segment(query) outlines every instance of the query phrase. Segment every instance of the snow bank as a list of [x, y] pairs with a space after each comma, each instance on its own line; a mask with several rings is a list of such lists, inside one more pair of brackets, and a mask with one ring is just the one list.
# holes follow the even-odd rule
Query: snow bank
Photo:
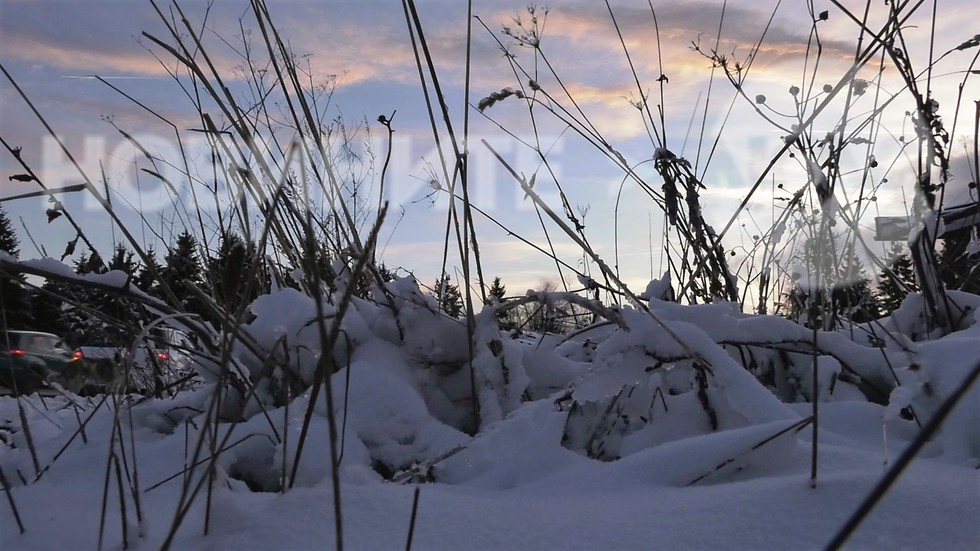
[[[476, 316], [471, 341], [465, 323], [442, 315], [411, 277], [375, 289], [374, 300], [355, 299], [338, 323], [338, 296], [314, 298], [293, 289], [280, 289], [253, 302], [247, 339], [231, 348], [241, 379], [181, 392], [171, 399], [84, 399], [76, 396], [0, 398], [0, 463], [27, 533], [17, 534], [12, 506], [0, 505], [0, 548], [45, 549], [97, 545], [101, 525], [104, 547], [161, 547], [179, 509], [187, 513], [171, 546], [182, 549], [318, 548], [332, 541], [334, 491], [339, 491], [348, 548], [390, 548], [404, 546], [414, 484], [422, 484], [414, 544], [421, 548], [816, 548], [824, 546], [918, 431], [910, 413], [927, 420], [962, 383], [980, 355], [980, 328], [966, 315], [954, 333], [932, 341], [893, 334], [876, 341], [867, 337], [914, 322], [905, 311], [884, 324], [816, 334], [784, 319], [744, 315], [725, 302], [690, 307], [658, 299], [666, 293], [653, 284], [648, 308], [614, 309], [618, 324], [601, 324], [568, 336], [523, 336], [498, 330], [493, 307]], [[974, 548], [980, 541], [977, 525], [980, 391], [975, 387], [850, 543], [857, 547]], [[810, 489], [811, 402], [816, 394], [820, 401], [818, 488]], [[325, 351], [319, 323], [338, 336], [335, 348]], [[319, 364], [332, 369], [328, 386], [314, 378]], [[980, 299], [953, 297], [975, 309]]]

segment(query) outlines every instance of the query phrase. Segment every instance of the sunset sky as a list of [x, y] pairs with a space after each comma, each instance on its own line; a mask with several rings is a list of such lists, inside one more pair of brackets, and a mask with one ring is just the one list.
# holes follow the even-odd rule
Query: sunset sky
[[[668, 149], [696, 164], [707, 188], [702, 197], [708, 221], [720, 230], [781, 143], [782, 132], [765, 121], [711, 64], [691, 48], [692, 41], [713, 49], [721, 25], [719, 53], [744, 61], [775, 11], [774, 19], [744, 86], [748, 98], [766, 95], [765, 113], [789, 126], [793, 121], [774, 114], [794, 112], [790, 86], [804, 86], [817, 55], [807, 48], [812, 18], [804, 2], [727, 2], [709, 1], [654, 1], [660, 49], [649, 4], [614, 0], [610, 3], [645, 90], [659, 104], [658, 77], [666, 74], [664, 105]], [[201, 126], [190, 102], [165, 69], [174, 63], [140, 34], [144, 31], [164, 39], [166, 31], [149, 2], [114, 0], [76, 1], [0, 0], [0, 61], [66, 144], [83, 159], [90, 143], [89, 175], [100, 181], [99, 157], [110, 186], [145, 214], [153, 229], [137, 232], [144, 245], [161, 250], [181, 220], [148, 180], [135, 186], [125, 168], [133, 152], [106, 119], [128, 132], [159, 136], [161, 152], [174, 134], [123, 95], [90, 76], [98, 75], [184, 130]], [[270, 11], [296, 54], [305, 55], [316, 82], [334, 86], [330, 112], [355, 127], [366, 122], [358, 141], [368, 136], [378, 165], [387, 147], [387, 133], [375, 120], [393, 112], [396, 137], [389, 192], [395, 212], [382, 233], [385, 262], [414, 270], [425, 281], [433, 280], [439, 268], [446, 217], [446, 196], [427, 197], [431, 168], [437, 160], [400, 1], [269, 0]], [[605, 3], [561, 0], [549, 4], [541, 48], [569, 91], [597, 128], [657, 190], [662, 182], [648, 161], [655, 151], [638, 112], [629, 102], [638, 92]], [[660, 253], [664, 215], [650, 198], [628, 183], [616, 203], [624, 174], [590, 146], [540, 110], [538, 131], [571, 204], [585, 214], [586, 231], [597, 251], [612, 265], [618, 215], [619, 265], [625, 280], [639, 287], [663, 271]], [[513, 231], [543, 246], [547, 244], [536, 215], [516, 184], [479, 141], [484, 138], [527, 176], [539, 169], [533, 154], [499, 129], [499, 124], [523, 140], [534, 138], [526, 106], [513, 97], [480, 113], [471, 110], [472, 179], [478, 204]], [[963, 185], [971, 180], [964, 147], [972, 148], [975, 101], [980, 98], [977, 76], [966, 80], [957, 117], [957, 92], [979, 49], [952, 52], [934, 68], [932, 88], [952, 138], [955, 202], [968, 200]], [[474, 1], [472, 104], [497, 89], [519, 86], [496, 41], [513, 44], [500, 29], [528, 19], [524, 1]], [[874, 153], [882, 168], [874, 178], [888, 177], [862, 224], [871, 227], [875, 215], [903, 215], [912, 192], [910, 161], [900, 155], [900, 137], [915, 135], [904, 113], [915, 106], [905, 93], [883, 114]], [[458, 125], [462, 125], [466, 13], [465, 1], [419, 1], [422, 20]], [[23, 150], [23, 156], [51, 188], [78, 183], [45, 143], [43, 128], [8, 80], [0, 78], [0, 137]], [[481, 218], [478, 230], [486, 272], [502, 277], [512, 294], [556, 279], [554, 263]], [[822, 48], [813, 95], [825, 84], [835, 85], [853, 61], [860, 29], [828, 1], [814, 0], [813, 12], [829, 11], [829, 19], [818, 24]], [[74, 234], [63, 220], [45, 223], [43, 198], [3, 202], [21, 236], [21, 258], [42, 257], [31, 241], [56, 258]], [[211, 7], [204, 35], [231, 84], [242, 61], [226, 44], [241, 45], [241, 26], [255, 27], [247, 2], [222, 0]], [[727, 245], [734, 250], [770, 225], [779, 183], [794, 191], [806, 183], [807, 173], [799, 164], [781, 163], [738, 221]], [[974, 37], [978, 9], [969, 1], [939, 1], [937, 5], [935, 57]], [[63, 202], [107, 250], [119, 235], [91, 202], [73, 195]], [[932, 3], [925, 3], [905, 29], [914, 68], [926, 68]], [[9, 181], [5, 177], [23, 171], [6, 151], [0, 151], [4, 198], [37, 188]], [[582, 258], [577, 248], [550, 228], [558, 253], [573, 266]], [[891, 96], [902, 88], [887, 60], [880, 93]], [[871, 3], [870, 27], [879, 29], [887, 8], [878, 0]], [[192, 21], [202, 22], [204, 2], [181, 3]], [[534, 67], [533, 51], [511, 45], [519, 63]], [[556, 187], [541, 173], [536, 187], [554, 199]], [[864, 103], [856, 103], [851, 117], [866, 115], [875, 86]], [[550, 91], [558, 88], [554, 78], [542, 77], [540, 84]], [[859, 15], [865, 3], [848, 1], [843, 3]], [[875, 63], [858, 76], [873, 81]]]

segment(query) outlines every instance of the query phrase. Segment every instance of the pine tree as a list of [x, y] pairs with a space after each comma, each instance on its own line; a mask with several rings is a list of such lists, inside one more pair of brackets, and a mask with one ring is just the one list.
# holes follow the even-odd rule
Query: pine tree
[[[107, 339], [104, 322], [95, 315], [104, 308], [97, 291], [76, 283], [62, 282], [50, 282], [46, 286], [59, 300], [52, 300], [52, 306], [58, 306], [59, 324], [67, 334], [67, 341], [77, 345], [92, 345], [105, 343]], [[95, 250], [90, 254], [82, 252], [74, 264], [76, 274], [81, 275], [105, 273], [106, 268], [100, 256]]]
[[[98, 298], [103, 305], [102, 311], [112, 323], [108, 325], [109, 339], [114, 342], [128, 343], [133, 334], [133, 328], [139, 326], [140, 319], [144, 317], [145, 313], [141, 305], [122, 296], [109, 293], [99, 293]], [[135, 277], [140, 267], [134, 257], [134, 253], [126, 248], [123, 244], [117, 244], [107, 267], [110, 271], [114, 270], [121, 271], [128, 275], [131, 283], [135, 283]]]
[[[487, 300], [487, 304], [500, 303], [505, 302], [506, 288], [502, 283], [500, 277], [495, 277], [490, 288], [488, 289]], [[498, 313], [496, 317], [499, 327], [507, 330], [512, 329], [515, 325], [512, 319], [512, 312], [508, 312]]]
[[[27, 327], [31, 322], [30, 308], [24, 275], [0, 272], [0, 315], [0, 326], [6, 329], [22, 329]], [[0, 249], [16, 258], [19, 254], [19, 243], [10, 221], [5, 211], [0, 206]]]
[[980, 253], [975, 251], [973, 245], [976, 228], [963, 231], [962, 230], [944, 237], [942, 250], [938, 255], [938, 260], [940, 275], [947, 288], [980, 295]]
[[[228, 314], [233, 315], [260, 295], [269, 291], [270, 285], [270, 277], [264, 270], [255, 245], [244, 241], [238, 234], [227, 233], [222, 237], [217, 255], [207, 260], [210, 281], [213, 289], [215, 302]], [[214, 318], [213, 322], [218, 323], [221, 321]], [[257, 278], [258, 282], [253, 281]]]
[[[139, 304], [115, 292], [105, 291], [82, 284], [61, 283], [53, 287], [68, 299], [61, 306], [62, 321], [69, 334], [68, 340], [78, 344], [117, 346], [131, 346], [135, 328], [139, 326], [143, 311]], [[78, 275], [102, 274], [112, 270], [122, 271], [132, 278], [138, 269], [138, 264], [134, 259], [134, 254], [121, 244], [115, 246], [109, 262], [104, 262], [97, 250], [88, 255], [82, 254], [74, 266]]]
[[382, 262], [381, 264], [377, 265], [378, 271], [381, 278], [383, 282], [390, 282], [395, 280], [396, 276], [395, 271], [390, 269]]
[[174, 245], [165, 257], [162, 275], [162, 282], [173, 294], [177, 302], [175, 306], [189, 313], [195, 313], [201, 315], [207, 315], [207, 310], [194, 289], [195, 287], [206, 293], [204, 282], [202, 265], [198, 255], [198, 241], [190, 232], [185, 231], [178, 236]]
[[19, 242], [14, 231], [11, 223], [4, 209], [0, 205], [0, 251], [4, 251], [15, 257], [19, 257]]
[[461, 316], [463, 311], [462, 296], [458, 287], [451, 283], [449, 274], [444, 273], [442, 277], [435, 282], [434, 290], [439, 302], [440, 309], [451, 317], [456, 318]]
[[794, 260], [799, 263], [800, 270], [791, 275], [792, 280], [790, 289], [784, 294], [785, 300], [783, 307], [785, 317], [808, 327], [828, 328], [831, 324], [824, 314], [831, 299], [826, 289], [832, 287], [835, 253], [828, 250], [834, 245], [829, 235], [821, 236], [812, 235], [805, 240], [801, 248], [794, 256]]
[[107, 272], [108, 270], [100, 254], [96, 251], [92, 251], [91, 255], [89, 255], [82, 253], [75, 264], [75, 272], [80, 275], [95, 274], [101, 274]]
[[918, 288], [915, 281], [914, 268], [906, 246], [900, 242], [893, 242], [885, 259], [888, 266], [888, 273], [884, 269], [878, 274], [879, 282], [876, 296], [881, 309], [881, 315], [889, 315], [899, 307], [909, 292], [916, 292]]
[[147, 262], [139, 268], [134, 279], [136, 286], [143, 291], [153, 296], [162, 297], [160, 291], [158, 278], [162, 277], [164, 267], [159, 261], [153, 248], [149, 247], [146, 252]]
[[[372, 271], [367, 268], [365, 268], [355, 282], [355, 286], [354, 295], [366, 299], [370, 299], [373, 291], [377, 283], [377, 279]], [[392, 282], [395, 278], [395, 273], [391, 270], [383, 263], [376, 265], [378, 273], [382, 282]]]
[[[286, 267], [283, 271], [283, 284], [289, 287], [310, 292], [318, 285], [322, 293], [332, 293], [337, 290], [337, 276], [333, 266], [333, 260], [323, 247], [318, 247], [311, 253], [305, 254], [299, 266]], [[299, 280], [294, 279], [294, 273], [298, 270], [304, 276]]]
[[504, 302], [506, 287], [502, 285], [500, 277], [495, 277], [488, 291], [488, 301]]
[[[786, 293], [785, 316], [809, 327], [816, 326], [825, 329], [836, 327], [845, 321], [863, 323], [876, 319], [880, 309], [875, 295], [872, 291], [870, 277], [853, 246], [838, 247], [836, 236], [828, 232], [825, 236], [808, 238], [797, 258], [811, 275], [809, 284], [818, 283], [820, 288], [804, 290], [799, 281], [794, 281], [790, 290]], [[819, 281], [813, 280], [819, 274]]]
[[834, 312], [838, 320], [846, 320], [857, 323], [866, 323], [878, 318], [880, 307], [875, 294], [871, 288], [871, 278], [853, 246], [848, 246], [844, 252], [843, 261], [837, 272], [832, 295], [834, 306]]
[[69, 345], [73, 347], [83, 344], [69, 334], [64, 311], [66, 305], [64, 298], [67, 292], [66, 284], [52, 280], [46, 280], [44, 284], [34, 290], [29, 296], [30, 310], [33, 318], [30, 326], [31, 330], [46, 332], [64, 336]]
[[216, 256], [208, 259], [209, 276], [213, 286], [215, 302], [227, 313], [232, 314], [237, 311], [240, 304], [244, 299], [244, 294], [251, 263], [249, 257], [249, 252], [243, 240], [237, 234], [227, 233], [222, 238]]
[[130, 275], [135, 275], [138, 271], [139, 265], [133, 252], [127, 249], [124, 244], [119, 243], [114, 249], [113, 256], [110, 260], [108, 266], [108, 270], [117, 270], [122, 271]]

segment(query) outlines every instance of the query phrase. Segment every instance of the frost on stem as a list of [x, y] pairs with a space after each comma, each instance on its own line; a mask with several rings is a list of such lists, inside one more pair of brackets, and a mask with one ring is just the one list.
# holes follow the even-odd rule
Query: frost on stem
[[479, 101], [477, 107], [481, 113], [495, 104], [511, 96], [515, 96], [522, 99], [526, 97], [522, 91], [507, 87], [496, 92], [493, 92]]
[[825, 205], [831, 195], [830, 183], [828, 179], [817, 162], [808, 158], [808, 166], [811, 178], [816, 192], [821, 205]]

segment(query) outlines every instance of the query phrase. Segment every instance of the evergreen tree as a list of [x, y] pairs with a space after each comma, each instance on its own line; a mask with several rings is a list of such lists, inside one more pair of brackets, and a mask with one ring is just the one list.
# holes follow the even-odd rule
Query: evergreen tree
[[[284, 270], [283, 279], [286, 286], [312, 293], [317, 284], [323, 293], [332, 293], [337, 290], [336, 283], [337, 276], [333, 266], [333, 260], [323, 247], [318, 247], [311, 253], [304, 254], [299, 266], [288, 267]], [[294, 277], [297, 268], [303, 276], [298, 282]], [[314, 278], [319, 279], [318, 283]]]
[[[131, 345], [135, 334], [134, 328], [139, 326], [143, 310], [139, 304], [126, 298], [119, 293], [105, 291], [82, 284], [71, 284], [63, 283], [55, 286], [66, 299], [61, 308], [63, 324], [68, 330], [68, 340], [75, 344], [99, 345], [126, 347]], [[93, 251], [90, 255], [82, 254], [76, 263], [75, 270], [79, 275], [100, 274], [113, 270], [121, 271], [132, 277], [138, 269], [138, 264], [134, 259], [134, 254], [121, 244], [115, 247], [109, 262], [105, 263], [97, 251]]]
[[4, 209], [0, 205], [0, 251], [4, 251], [15, 257], [19, 256], [19, 242], [14, 231], [11, 223]]
[[82, 253], [75, 264], [75, 272], [80, 275], [95, 274], [101, 274], [107, 272], [108, 270], [105, 263], [100, 255], [97, 251], [92, 251], [91, 255], [89, 255]]
[[[133, 328], [138, 326], [145, 313], [141, 305], [134, 301], [112, 293], [98, 293], [97, 298], [102, 305], [101, 310], [112, 323], [108, 324], [109, 339], [114, 342], [128, 343], [133, 334]], [[114, 270], [121, 271], [128, 275], [131, 284], [135, 284], [135, 277], [140, 267], [134, 257], [134, 253], [126, 248], [123, 244], [117, 244], [108, 265], [110, 271]]]
[[[210, 281], [213, 289], [215, 302], [229, 315], [233, 315], [260, 295], [268, 292], [270, 288], [270, 276], [264, 269], [261, 259], [254, 244], [245, 242], [238, 234], [227, 233], [222, 237], [217, 255], [207, 261]], [[213, 323], [220, 323], [219, 319], [213, 319]], [[257, 278], [258, 282], [253, 281]]]
[[[487, 304], [500, 303], [505, 302], [506, 288], [501, 282], [501, 277], [495, 277], [490, 288], [488, 289], [487, 300]], [[503, 329], [512, 329], [515, 325], [512, 320], [511, 312], [503, 312], [496, 315], [498, 326]]]
[[64, 298], [67, 292], [65, 284], [52, 280], [46, 280], [44, 284], [29, 294], [30, 310], [33, 318], [29, 329], [33, 330], [52, 333], [64, 337], [70, 346], [74, 347], [83, 344], [69, 334], [64, 311], [66, 305]]
[[161, 297], [158, 278], [162, 276], [164, 268], [157, 258], [154, 249], [151, 247], [146, 250], [147, 263], [139, 268], [134, 279], [134, 281], [137, 287], [152, 296]]
[[829, 328], [831, 324], [824, 317], [825, 305], [830, 302], [830, 293], [824, 291], [830, 287], [834, 278], [832, 273], [834, 265], [833, 259], [835, 255], [833, 251], [827, 251], [832, 245], [831, 239], [810, 236], [804, 241], [801, 249], [793, 255], [798, 265], [791, 276], [792, 280], [791, 287], [785, 294], [784, 310], [786, 318], [809, 327]]
[[[46, 286], [60, 301], [59, 324], [67, 334], [66, 339], [74, 345], [90, 345], [106, 343], [105, 323], [94, 314], [101, 311], [102, 306], [98, 292], [77, 283], [59, 282], [50, 282]], [[76, 274], [82, 275], [103, 273], [107, 270], [100, 256], [95, 250], [89, 254], [82, 252], [74, 264]], [[52, 300], [53, 307], [59, 300]]]
[[174, 306], [186, 312], [207, 315], [207, 309], [198, 296], [194, 286], [206, 293], [202, 265], [198, 255], [198, 240], [190, 233], [185, 231], [177, 237], [176, 242], [165, 257], [161, 276], [162, 282], [173, 294], [177, 302]]
[[942, 249], [938, 255], [938, 260], [940, 275], [947, 289], [957, 290], [980, 295], [980, 252], [975, 250], [974, 232], [978, 231], [975, 227], [944, 236]]
[[449, 274], [444, 273], [441, 278], [436, 281], [434, 287], [434, 291], [438, 299], [441, 310], [451, 317], [456, 318], [461, 317], [463, 310], [462, 296], [458, 287], [451, 283]]
[[138, 262], [134, 259], [134, 253], [126, 248], [122, 243], [115, 245], [113, 255], [109, 262], [108, 267], [109, 270], [117, 270], [125, 272], [126, 274], [133, 275], [137, 274], [139, 266]]
[[[364, 270], [356, 281], [354, 295], [366, 299], [371, 299], [373, 290], [377, 284], [377, 280], [374, 274], [367, 268]], [[391, 270], [383, 263], [376, 265], [378, 273], [382, 282], [384, 283], [393, 281], [395, 278], [395, 273]]]
[[383, 282], [390, 282], [395, 280], [396, 276], [395, 271], [390, 269], [383, 263], [377, 265], [377, 268]]
[[786, 293], [785, 316], [809, 327], [815, 326], [825, 329], [836, 327], [845, 321], [863, 323], [878, 318], [879, 306], [875, 295], [872, 291], [870, 277], [853, 246], [839, 247], [835, 235], [829, 232], [821, 237], [815, 236], [806, 240], [797, 258], [810, 275], [809, 284], [819, 283], [819, 289], [804, 289], [799, 281], [794, 281], [790, 290]]
[[383, 261], [382, 263], [377, 265], [378, 269], [378, 275], [380, 275], [382, 283], [387, 283], [395, 280], [395, 270], [388, 268]]
[[916, 292], [918, 288], [915, 280], [914, 267], [906, 246], [900, 242], [892, 242], [886, 258], [886, 263], [889, 271], [882, 270], [879, 274], [879, 282], [876, 295], [882, 315], [889, 315], [899, 307], [909, 292]]
[[502, 285], [500, 277], [495, 277], [488, 291], [488, 301], [504, 302], [506, 287]]
[[846, 320], [857, 323], [866, 323], [878, 318], [880, 307], [876, 296], [871, 287], [871, 278], [853, 246], [848, 246], [844, 252], [843, 262], [839, 267], [831, 296], [833, 300], [834, 312], [838, 320]]
[[[28, 327], [32, 322], [29, 308], [29, 294], [27, 290], [24, 275], [17, 273], [9, 273], [0, 271], [0, 315], [0, 327], [7, 329], [22, 329]], [[4, 251], [15, 258], [19, 256], [19, 243], [10, 221], [5, 211], [0, 206], [0, 251]]]

